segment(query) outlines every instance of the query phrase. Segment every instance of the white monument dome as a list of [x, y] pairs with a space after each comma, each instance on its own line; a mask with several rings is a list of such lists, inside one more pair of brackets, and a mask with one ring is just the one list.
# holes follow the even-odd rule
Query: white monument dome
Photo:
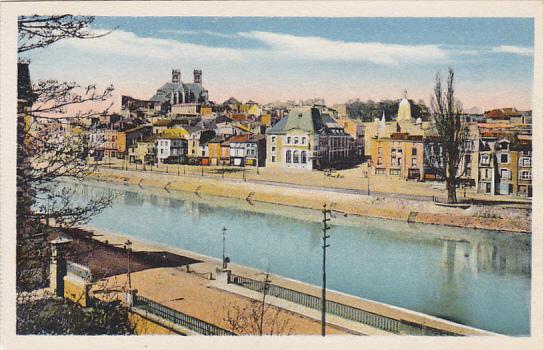
[[404, 93], [404, 97], [399, 104], [397, 120], [398, 121], [406, 120], [409, 121], [411, 120], [411, 107], [410, 103], [407, 98], [407, 91], [405, 88]]

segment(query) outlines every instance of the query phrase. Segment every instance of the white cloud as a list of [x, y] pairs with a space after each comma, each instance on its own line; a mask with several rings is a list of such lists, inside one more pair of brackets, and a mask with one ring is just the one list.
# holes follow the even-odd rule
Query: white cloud
[[386, 65], [403, 63], [432, 62], [447, 60], [450, 56], [448, 51], [436, 45], [411, 45], [389, 44], [374, 42], [355, 42], [335, 41], [319, 37], [306, 37], [266, 32], [243, 32], [240, 36], [260, 41], [266, 44], [276, 56], [287, 58], [299, 58], [323, 61], [365, 61], [377, 64], [386, 64]]
[[235, 34], [227, 34], [208, 31], [197, 32], [182, 30], [167, 30], [161, 31], [165, 33], [193, 35], [199, 33], [227, 38], [239, 38], [261, 42], [264, 46], [260, 48], [238, 48], [216, 47], [184, 42], [180, 40], [145, 37], [141, 37], [132, 32], [116, 31], [98, 39], [88, 40], [65, 40], [56, 45], [74, 49], [86, 50], [92, 53], [123, 55], [168, 60], [187, 59], [205, 61], [236, 61], [260, 59], [265, 60], [275, 59], [280, 60], [299, 60], [341, 62], [369, 62], [374, 64], [385, 65], [440, 63], [451, 61], [452, 57], [464, 53], [459, 49], [451, 50], [439, 45], [409, 45], [391, 44], [376, 42], [353, 42], [337, 41], [319, 37], [309, 37], [267, 32], [242, 32]]
[[[84, 40], [74, 39], [62, 41], [57, 43], [58, 47], [63, 47], [84, 50], [94, 53], [121, 55], [169, 60], [183, 58], [201, 58], [207, 60], [239, 60], [243, 58], [243, 54], [240, 50], [228, 48], [211, 47], [169, 39], [165, 39], [145, 37], [140, 37], [131, 32], [119, 31], [115, 31], [103, 37], [91, 40]], [[94, 31], [98, 34], [102, 33], [99, 31]]]
[[161, 33], [167, 34], [186, 35], [196, 35], [200, 33], [199, 31], [190, 30], [174, 29], [163, 29], [158, 31]]
[[175, 29], [162, 29], [164, 30], [159, 30], [160, 33], [168, 34], [183, 35], [201, 35], [199, 36], [205, 35], [214, 36], [216, 37], [232, 39], [242, 37], [237, 33], [231, 34], [211, 31], [207, 30], [197, 31], [193, 30]]
[[514, 54], [525, 56], [532, 56], [533, 54], [533, 48], [527, 47], [522, 47], [505, 45], [501, 45], [493, 48], [492, 49], [493, 52]]

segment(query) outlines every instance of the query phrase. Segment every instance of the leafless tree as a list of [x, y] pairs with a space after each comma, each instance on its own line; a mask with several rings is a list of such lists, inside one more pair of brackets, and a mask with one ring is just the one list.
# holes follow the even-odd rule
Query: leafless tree
[[461, 119], [462, 105], [455, 97], [454, 78], [454, 72], [450, 67], [445, 88], [441, 76], [438, 72], [435, 81], [434, 91], [431, 100], [431, 112], [434, 122], [437, 134], [432, 143], [433, 148], [426, 150], [426, 163], [445, 179], [448, 196], [447, 203], [457, 203], [456, 189], [460, 179], [466, 172], [465, 166], [461, 159], [470, 151], [467, 141], [469, 141], [469, 132], [468, 125]]
[[[19, 69], [26, 69], [26, 77], [20, 70], [18, 83], [19, 97], [17, 142], [17, 290], [27, 290], [44, 286], [49, 254], [46, 242], [52, 224], [67, 227], [84, 223], [111, 203], [112, 195], [93, 198], [83, 203], [74, 198], [76, 186], [68, 186], [58, 181], [63, 179], [81, 180], [95, 171], [96, 163], [89, 161], [92, 149], [84, 121], [91, 117], [108, 113], [113, 90], [112, 85], [100, 91], [95, 85], [82, 86], [74, 82], [59, 82], [55, 80], [38, 81], [31, 85], [28, 65], [21, 56]], [[107, 34], [93, 34], [89, 27], [95, 17], [64, 15], [42, 16], [34, 15], [18, 17], [18, 54], [48, 46], [60, 40], [71, 38], [86, 39], [96, 38]]]
[[285, 316], [289, 313], [280, 308], [272, 306], [266, 302], [270, 286], [269, 274], [266, 272], [261, 293], [261, 300], [251, 300], [243, 304], [235, 303], [229, 303], [224, 308], [224, 321], [228, 323], [230, 331], [236, 334], [243, 335], [290, 335], [292, 330], [290, 323], [290, 319]]
[[89, 25], [94, 21], [95, 17], [91, 16], [55, 15], [45, 16], [35, 15], [29, 16], [20, 16], [18, 19], [18, 51], [19, 53], [45, 47], [61, 40], [70, 38], [87, 39], [97, 38], [110, 33], [95, 34], [89, 30]]

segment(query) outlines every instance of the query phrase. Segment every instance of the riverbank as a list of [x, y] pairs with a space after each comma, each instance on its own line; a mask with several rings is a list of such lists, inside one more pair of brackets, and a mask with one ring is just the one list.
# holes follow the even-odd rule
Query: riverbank
[[[137, 239], [129, 236], [98, 229], [85, 225], [84, 230], [92, 234], [91, 239], [104, 243], [112, 247], [123, 245], [127, 238], [131, 238], [133, 254], [149, 254], [175, 257], [180, 261], [190, 262], [190, 273], [182, 266], [166, 266], [138, 271], [132, 275], [132, 286], [137, 288], [139, 294], [162, 302], [168, 306], [190, 314], [211, 323], [225, 323], [224, 318], [217, 315], [225, 312], [225, 305], [245, 299], [259, 299], [261, 295], [237, 286], [224, 283], [217, 279], [217, 271], [221, 263], [218, 259], [186, 250]], [[495, 335], [493, 333], [466, 326], [421, 313], [329, 290], [327, 294], [328, 300], [358, 308], [379, 315], [462, 335]], [[318, 334], [320, 317], [319, 312], [278, 298], [271, 297], [267, 300], [272, 305], [287, 311], [290, 315], [297, 314], [301, 316], [293, 318], [293, 325], [297, 331], [291, 334]], [[391, 334], [372, 327], [331, 315], [328, 319], [328, 333], [339, 334], [386, 335]], [[321, 289], [316, 286], [270, 273], [269, 278], [272, 284], [317, 297], [321, 297]], [[262, 271], [250, 267], [229, 263], [229, 269], [233, 274], [255, 280], [264, 279]], [[125, 283], [126, 274], [114, 274], [103, 280], [97, 289], [107, 289], [118, 288]]]
[[192, 193], [234, 198], [255, 202], [261, 202], [320, 210], [325, 202], [333, 210], [340, 213], [417, 223], [511, 232], [531, 233], [531, 209], [505, 207], [501, 206], [487, 206], [473, 205], [467, 209], [437, 206], [433, 202], [381, 196], [354, 194], [329, 190], [307, 189], [286, 185], [251, 183], [230, 179], [219, 179], [163, 173], [110, 169], [101, 168], [99, 172], [92, 174], [91, 178], [102, 181], [160, 188], [166, 190], [177, 190]]

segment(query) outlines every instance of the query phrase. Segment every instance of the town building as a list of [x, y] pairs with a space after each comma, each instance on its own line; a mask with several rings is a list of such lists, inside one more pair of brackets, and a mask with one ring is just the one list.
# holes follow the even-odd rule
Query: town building
[[364, 124], [360, 121], [349, 118], [342, 117], [337, 119], [338, 124], [342, 126], [346, 132], [354, 138], [356, 150], [357, 162], [362, 162], [364, 157], [364, 144], [365, 146], [364, 137]]
[[117, 143], [118, 135], [118, 131], [114, 129], [106, 129], [104, 132], [104, 137], [105, 141], [104, 146], [104, 156], [108, 158], [116, 158], [118, 155], [118, 150], [119, 148]]
[[193, 83], [184, 83], [181, 79], [181, 74], [179, 69], [173, 69], [171, 81], [163, 84], [149, 100], [154, 103], [156, 111], [163, 111], [170, 115], [175, 115], [195, 117], [199, 115], [201, 107], [209, 105], [208, 96], [208, 91], [202, 86], [202, 70], [193, 70]]
[[266, 131], [266, 143], [267, 147], [266, 162], [266, 167], [278, 167], [310, 170], [315, 169], [323, 169], [333, 167], [343, 167], [353, 162], [353, 153], [355, 149], [355, 141], [333, 118], [325, 114], [321, 114], [318, 108], [314, 107], [292, 108], [287, 117], [282, 119], [271, 128]]
[[208, 149], [203, 153], [207, 153], [208, 160], [206, 165], [210, 165], [214, 166], [221, 165], [229, 165], [229, 155], [227, 151], [225, 155], [223, 143], [227, 140], [223, 136], [217, 135], [206, 143], [205, 142], [205, 147]]
[[266, 137], [263, 135], [256, 135], [247, 134], [243, 135], [235, 136], [228, 140], [230, 152], [229, 154], [230, 160], [230, 165], [237, 166], [254, 166], [263, 167], [266, 163]]
[[140, 141], [147, 137], [151, 135], [152, 131], [151, 125], [139, 125], [141, 126], [134, 127], [124, 130], [118, 131], [117, 138], [118, 156], [123, 157], [128, 151], [128, 147], [134, 146], [138, 140]]
[[157, 157], [157, 144], [155, 136], [149, 136], [142, 140], [138, 140], [133, 144], [128, 147], [128, 159], [130, 163], [144, 164], [155, 164]]
[[171, 163], [182, 164], [186, 163], [187, 151], [187, 140], [185, 136], [174, 134], [162, 134], [157, 137], [156, 141], [157, 145], [157, 161], [159, 164], [164, 163]]

